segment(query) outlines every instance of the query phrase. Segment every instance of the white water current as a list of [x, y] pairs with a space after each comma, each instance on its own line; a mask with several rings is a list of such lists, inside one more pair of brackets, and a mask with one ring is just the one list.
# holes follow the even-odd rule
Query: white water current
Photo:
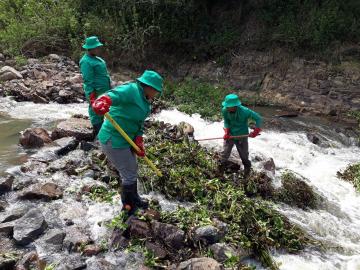
[[[309, 179], [309, 184], [327, 199], [326, 206], [322, 210], [307, 211], [282, 205], [275, 206], [292, 221], [304, 229], [315, 238], [322, 241], [327, 249], [323, 252], [308, 250], [296, 255], [276, 253], [274, 255], [275, 260], [281, 264], [280, 268], [285, 270], [303, 270], [308, 269], [331, 270], [335, 269], [348, 270], [360, 270], [360, 196], [351, 184], [340, 180], [336, 176], [336, 172], [343, 169], [349, 164], [360, 161], [360, 148], [353, 146], [349, 147], [333, 141], [330, 148], [323, 148], [309, 142], [305, 133], [301, 132], [280, 133], [280, 132], [264, 130], [261, 136], [249, 141], [250, 156], [252, 161], [256, 155], [274, 158], [277, 179], [283, 170], [289, 169]], [[76, 113], [87, 114], [87, 104], [36, 104], [29, 102], [18, 103], [3, 97], [0, 101], [0, 112], [6, 113], [13, 119], [30, 119], [37, 125], [44, 124], [69, 117]], [[207, 122], [198, 115], [189, 116], [176, 110], [164, 110], [153, 118], [172, 124], [177, 124], [182, 121], [192, 124], [195, 128], [195, 138], [221, 137], [223, 133], [221, 122]], [[93, 225], [99, 221], [98, 217], [106, 209], [107, 205], [93, 206], [88, 211], [87, 215]], [[220, 150], [222, 146], [222, 140], [201, 142], [202, 145]], [[92, 228], [94, 234], [101, 234], [96, 226]], [[107, 213], [113, 214], [111, 208]], [[254, 168], [258, 165], [254, 162]], [[237, 155], [234, 150], [233, 154]]]
[[[360, 196], [351, 184], [336, 178], [336, 172], [343, 169], [350, 163], [358, 162], [360, 158], [360, 148], [355, 146], [347, 147], [335, 141], [331, 142], [332, 147], [328, 148], [320, 147], [308, 141], [305, 133], [298, 132], [284, 133], [264, 130], [260, 136], [254, 139], [249, 139], [249, 148], [251, 160], [257, 155], [274, 158], [276, 166], [276, 178], [280, 175], [282, 170], [289, 169], [309, 179], [309, 184], [312, 186], [328, 200], [324, 210], [306, 211], [296, 208], [278, 205], [279, 211], [286, 215], [291, 221], [300, 226], [317, 239], [324, 243], [327, 251], [322, 253], [311, 251], [306, 251], [299, 255], [279, 254], [274, 254], [275, 260], [281, 264], [281, 269], [292, 270], [303, 270], [307, 269], [326, 270], [340, 269], [345, 270], [360, 270]], [[214, 137], [223, 137], [223, 123], [206, 121], [196, 114], [191, 116], [175, 110], [165, 110], [155, 116], [155, 119], [173, 124], [179, 124], [182, 120], [189, 123], [195, 127], [194, 139]], [[223, 141], [218, 140], [200, 142], [205, 146], [221, 150]], [[235, 147], [232, 154], [237, 155]]]

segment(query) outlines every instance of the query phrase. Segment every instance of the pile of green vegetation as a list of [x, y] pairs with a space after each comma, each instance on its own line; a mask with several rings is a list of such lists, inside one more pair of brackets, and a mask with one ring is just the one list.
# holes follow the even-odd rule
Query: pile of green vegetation
[[270, 255], [270, 249], [281, 249], [293, 253], [301, 250], [313, 241], [300, 229], [292, 224], [272, 207], [272, 204], [256, 197], [248, 197], [242, 184], [238, 185], [234, 184], [232, 173], [223, 175], [218, 173], [218, 155], [203, 148], [199, 144], [180, 140], [174, 142], [164, 131], [164, 124], [154, 123], [147, 130], [147, 153], [150, 159], [157, 161], [157, 165], [165, 175], [159, 179], [145, 164], [141, 164], [140, 169], [141, 180], [147, 190], [157, 190], [170, 199], [195, 203], [195, 207], [190, 209], [181, 208], [177, 211], [163, 214], [163, 221], [176, 224], [186, 231], [197, 226], [211, 224], [212, 219], [217, 219], [229, 225], [229, 230], [225, 238], [227, 242], [239, 247], [248, 248], [252, 250], [264, 265], [274, 269], [278, 269]]
[[360, 163], [357, 163], [350, 165], [342, 172], [338, 172], [338, 177], [339, 177], [344, 180], [352, 183], [356, 189], [356, 190], [360, 192]]
[[358, 42], [360, 37], [360, 5], [358, 0], [301, 1], [293, 0], [250, 1], [190, 0], [186, 1], [158, 0], [133, 1], [129, 0], [57, 0], [2, 0], [0, 4], [0, 48], [13, 56], [21, 54], [28, 56], [38, 56], [53, 52], [67, 53], [77, 59], [80, 54], [80, 46], [86, 35], [99, 35], [107, 46], [109, 58], [123, 63], [127, 61], [134, 65], [140, 65], [139, 60], [147, 58], [160, 60], [169, 65], [167, 56], [174, 55], [177, 59], [196, 60], [223, 59], [238, 47], [259, 49], [276, 45], [284, 46], [297, 50], [316, 50], [320, 52], [330, 44], [348, 42]]

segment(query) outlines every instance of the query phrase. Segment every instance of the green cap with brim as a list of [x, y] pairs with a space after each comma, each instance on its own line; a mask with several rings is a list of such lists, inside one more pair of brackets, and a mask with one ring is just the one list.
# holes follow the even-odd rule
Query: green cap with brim
[[157, 72], [149, 70], [145, 70], [145, 72], [140, 76], [142, 77], [137, 78], [138, 81], [153, 88], [159, 92], [162, 93], [163, 87], [163, 79]]
[[238, 96], [235, 94], [230, 94], [228, 95], [227, 95], [222, 103], [222, 106], [226, 108], [230, 107], [234, 107], [241, 106], [241, 103]]
[[94, 36], [93, 36], [86, 38], [85, 43], [85, 44], [81, 47], [87, 50], [95, 49], [95, 48], [103, 46], [103, 44], [99, 41], [98, 37]]

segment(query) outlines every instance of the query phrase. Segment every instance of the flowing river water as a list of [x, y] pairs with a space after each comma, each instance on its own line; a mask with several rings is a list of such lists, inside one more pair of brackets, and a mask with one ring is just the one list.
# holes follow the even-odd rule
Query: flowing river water
[[[255, 139], [251, 139], [249, 143], [251, 160], [257, 156], [272, 157], [276, 163], [275, 185], [279, 185], [279, 177], [282, 171], [289, 169], [307, 178], [311, 186], [319, 193], [326, 198], [326, 204], [319, 210], [304, 211], [300, 209], [282, 205], [276, 205], [277, 209], [288, 217], [291, 221], [300, 226], [314, 237], [324, 243], [325, 251], [307, 250], [300, 254], [295, 255], [283, 254], [279, 252], [273, 254], [275, 260], [282, 264], [280, 268], [286, 270], [314, 269], [329, 270], [335, 269], [348, 270], [360, 270], [360, 196], [351, 184], [337, 179], [336, 172], [343, 169], [350, 163], [358, 162], [360, 158], [360, 148], [352, 144], [352, 140], [345, 140], [343, 135], [339, 134], [335, 129], [331, 129], [322, 120], [297, 118], [286, 120], [290, 124], [295, 126], [292, 131], [284, 132], [273, 130], [265, 130], [262, 135]], [[3, 173], [11, 167], [24, 161], [27, 153], [17, 145], [19, 131], [31, 126], [51, 127], [57, 121], [78, 113], [87, 114], [87, 108], [86, 104], [36, 104], [29, 102], [18, 103], [6, 98], [0, 100], [0, 173]], [[191, 116], [175, 110], [164, 110], [153, 117], [158, 120], [173, 124], [177, 124], [182, 121], [192, 124], [195, 128], [195, 138], [200, 138], [222, 136], [222, 122], [207, 122], [198, 115]], [[310, 142], [301, 127], [314, 125], [328, 142], [328, 147], [321, 147]], [[104, 205], [92, 205], [88, 222], [96, 224], [104, 213]], [[206, 147], [221, 149], [222, 140], [215, 140], [201, 143]], [[253, 166], [259, 165], [255, 161]], [[237, 153], [233, 152], [235, 159]], [[94, 235], [100, 233], [95, 231]], [[113, 210], [107, 213], [112, 214]], [[262, 269], [259, 265], [258, 269]]]

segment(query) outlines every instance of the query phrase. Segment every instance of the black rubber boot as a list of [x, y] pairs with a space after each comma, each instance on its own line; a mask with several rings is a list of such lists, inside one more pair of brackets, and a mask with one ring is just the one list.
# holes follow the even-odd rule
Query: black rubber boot
[[143, 209], [147, 209], [149, 207], [149, 203], [146, 200], [142, 199], [138, 193], [137, 187], [137, 183], [136, 183], [132, 185], [131, 185], [134, 195], [134, 202], [136, 206]]
[[243, 175], [245, 179], [249, 177], [251, 170], [251, 166], [246, 166], [244, 167], [244, 171]]
[[223, 175], [226, 169], [226, 161], [222, 162], [221, 161], [218, 167], [218, 170], [219, 174]]
[[123, 205], [122, 211], [127, 211], [129, 215], [131, 215], [135, 213], [138, 208], [136, 205], [135, 200], [135, 196], [132, 185], [126, 185], [122, 186], [121, 196], [121, 200]]

